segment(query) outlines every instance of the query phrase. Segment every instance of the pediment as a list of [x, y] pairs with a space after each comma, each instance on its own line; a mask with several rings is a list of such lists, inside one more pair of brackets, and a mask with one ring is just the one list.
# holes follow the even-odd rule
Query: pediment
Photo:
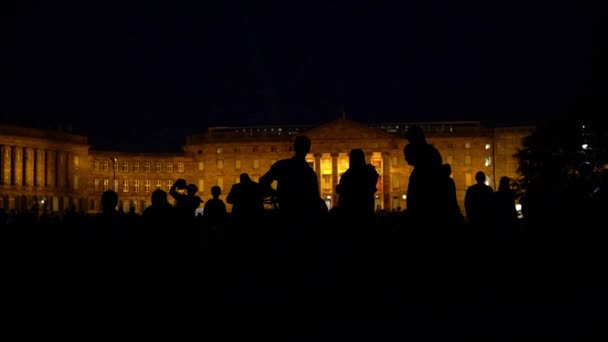
[[302, 133], [307, 136], [312, 140], [360, 140], [382, 139], [393, 138], [395, 137], [379, 128], [371, 127], [361, 123], [346, 119], [342, 118], [319, 125]]

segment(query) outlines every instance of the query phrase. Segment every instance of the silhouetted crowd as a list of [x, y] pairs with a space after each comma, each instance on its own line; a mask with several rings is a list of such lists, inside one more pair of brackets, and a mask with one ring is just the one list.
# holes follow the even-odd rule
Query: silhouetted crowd
[[[140, 214], [117, 210], [118, 194], [110, 189], [102, 194], [102, 211], [92, 216], [71, 210], [60, 216], [47, 213], [0, 213], [9, 295], [15, 295], [13, 316], [26, 315], [33, 306], [42, 315], [54, 315], [57, 308], [70, 312], [65, 318], [76, 325], [113, 328], [124, 323], [133, 328], [135, 319], [142, 319], [162, 330], [170, 322], [217, 322], [227, 336], [243, 331], [285, 331], [286, 338], [319, 340], [314, 336], [389, 340], [420, 335], [428, 339], [462, 335], [495, 338], [517, 338], [525, 336], [587, 336], [606, 315], [597, 306], [605, 303], [607, 289], [603, 274], [606, 258], [606, 172], [594, 179], [582, 168], [568, 189], [552, 190], [550, 195], [534, 188], [528, 198], [518, 198], [511, 179], [502, 176], [497, 192], [486, 184], [486, 175], [480, 170], [466, 193], [464, 210], [459, 209], [450, 165], [443, 163], [439, 152], [425, 140], [421, 130], [411, 127], [403, 157], [413, 168], [408, 187], [406, 211], [377, 211], [373, 206], [379, 175], [360, 148], [350, 151], [348, 168], [335, 188], [339, 198], [335, 207], [327, 208], [319, 193], [317, 175], [304, 158], [311, 148], [309, 138], [299, 135], [294, 142], [294, 157], [278, 161], [256, 183], [244, 172], [225, 197], [233, 210], [228, 214], [219, 185], [211, 189], [212, 199], [202, 200], [195, 185], [179, 178], [168, 193], [158, 188], [151, 195], [151, 205]], [[529, 212], [522, 220], [514, 207], [519, 200]], [[266, 210], [263, 203], [273, 198], [274, 210]], [[96, 316], [108, 309], [111, 317]]]

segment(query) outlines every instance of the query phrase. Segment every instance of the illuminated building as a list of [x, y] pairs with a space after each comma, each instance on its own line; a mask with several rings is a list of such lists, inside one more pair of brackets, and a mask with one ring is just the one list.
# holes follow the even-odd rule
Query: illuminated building
[[[298, 134], [306, 134], [312, 141], [311, 151], [306, 159], [319, 176], [319, 189], [329, 208], [336, 203], [335, 187], [341, 175], [348, 167], [348, 155], [351, 149], [360, 148], [365, 151], [367, 162], [375, 165], [380, 175], [376, 197], [376, 207], [384, 210], [405, 209], [405, 196], [411, 167], [404, 160], [405, 133], [411, 122], [368, 125], [342, 118], [314, 126], [274, 126], [212, 127], [200, 134], [188, 136], [181, 153], [133, 153], [95, 150], [88, 145], [86, 137], [64, 132], [48, 131], [10, 126], [0, 126], [0, 144], [2, 151], [0, 208], [23, 210], [44, 199], [52, 211], [66, 210], [71, 204], [77, 209], [91, 212], [100, 211], [101, 192], [117, 188], [121, 207], [126, 211], [132, 206], [140, 213], [149, 205], [151, 192], [158, 188], [168, 191], [175, 180], [181, 178], [198, 186], [200, 196], [205, 200], [211, 198], [210, 190], [213, 185], [221, 186], [224, 197], [233, 184], [238, 182], [240, 173], [247, 172], [254, 181], [265, 173], [275, 161], [291, 157], [293, 137]], [[513, 156], [521, 145], [521, 139], [532, 131], [533, 126], [486, 127], [477, 122], [414, 122], [424, 129], [428, 142], [437, 147], [444, 161], [451, 164], [461, 210], [466, 188], [474, 183], [474, 174], [480, 170], [485, 172], [492, 187], [501, 176], [517, 178], [517, 159]]]

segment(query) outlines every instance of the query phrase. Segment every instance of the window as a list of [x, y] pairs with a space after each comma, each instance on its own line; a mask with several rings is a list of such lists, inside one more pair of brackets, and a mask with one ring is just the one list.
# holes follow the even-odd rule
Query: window
[[235, 169], [237, 170], [241, 169], [241, 161], [240, 159], [236, 159], [235, 162]]
[[219, 170], [223, 169], [223, 160], [219, 159], [221, 160], [217, 160], [217, 169], [221, 169]]
[[162, 182], [161, 180], [157, 180], [156, 183], [156, 189], [162, 189]]
[[79, 186], [79, 176], [77, 175], [75, 175], [73, 179], [74, 181], [73, 186], [74, 190], [78, 190]]
[[450, 164], [451, 166], [453, 163], [453, 157], [452, 155], [448, 155], [446, 158], [446, 163]]
[[149, 193], [150, 191], [150, 180], [144, 180], [144, 192]]
[[470, 155], [466, 155], [465, 158], [465, 166], [471, 166], [472, 162], [472, 159]]
[[199, 171], [203, 171], [204, 169], [204, 163], [203, 161], [199, 161], [198, 166]]
[[125, 161], [125, 162], [122, 163], [122, 171], [126, 173], [127, 171], [128, 173], [128, 167], [129, 163]]
[[468, 171], [465, 175], [465, 185], [468, 187], [472, 185], [472, 174], [469, 172]]
[[178, 162], [178, 171], [179, 173], [183, 173], [184, 171], [184, 163], [182, 162]]
[[105, 191], [109, 190], [109, 181], [108, 179], [104, 179], [103, 182], [103, 191]]
[[485, 165], [487, 167], [491, 165], [492, 163], [492, 157], [488, 156], [490, 157], [486, 157], [485, 160], [484, 166]]
[[144, 172], [149, 173], [150, 171], [150, 162], [144, 162]]
[[161, 162], [155, 162], [155, 172], [159, 173], [160, 172], [162, 171], [162, 166]]
[[133, 182], [134, 188], [133, 186], [134, 192], [139, 192], [140, 190], [140, 181], [138, 180], [134, 180]]
[[94, 171], [99, 171], [100, 167], [100, 165], [99, 160], [95, 160], [94, 163]]
[[128, 179], [124, 179], [123, 182], [123, 192], [129, 192], [129, 181]]
[[199, 178], [198, 183], [199, 192], [202, 193], [204, 192], [204, 180]]
[[103, 165], [103, 171], [108, 171], [109, 169], [109, 162], [106, 160], [104, 160]]
[[139, 168], [140, 165], [139, 162], [134, 162], [133, 165], [133, 172], [138, 172], [140, 171]]
[[100, 180], [96, 178], [94, 180], [94, 190], [95, 192], [99, 192], [100, 184]]
[[222, 177], [218, 177], [217, 180], [217, 184], [222, 190], [223, 188], [223, 179]]
[[392, 156], [391, 159], [392, 166], [396, 167], [397, 166], [399, 165], [399, 158], [395, 156]]
[[114, 161], [113, 164], [113, 169], [115, 172], [119, 171], [119, 165], [118, 163]]
[[173, 172], [173, 163], [171, 162], [167, 162], [166, 167], [166, 172], [170, 173]]
[[77, 170], [79, 167], [79, 156], [74, 156], [73, 160], [74, 164], [74, 166]]
[[259, 159], [254, 159], [253, 162], [253, 167], [254, 169], [258, 169], [259, 167]]
[[167, 180], [167, 192], [170, 191], [171, 188], [174, 183], [174, 181], [172, 180]]

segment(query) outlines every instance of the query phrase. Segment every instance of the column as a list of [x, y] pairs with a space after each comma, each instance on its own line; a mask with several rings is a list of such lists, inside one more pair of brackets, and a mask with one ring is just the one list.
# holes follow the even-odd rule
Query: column
[[23, 148], [19, 146], [14, 146], [13, 149], [13, 167], [14, 175], [13, 173], [14, 178], [13, 180], [15, 185], [20, 186], [24, 185], [23, 184]]
[[12, 161], [11, 152], [11, 147], [9, 146], [3, 145], [2, 148], [2, 171], [1, 169], [2, 175], [2, 181], [1, 179], [2, 184], [11, 186], [11, 172], [12, 166], [11, 159]]
[[45, 179], [46, 167], [45, 169], [46, 161], [46, 155], [45, 150], [41, 149], [35, 149], [35, 185], [39, 187], [45, 186]]
[[50, 150], [46, 150], [46, 162], [45, 166], [46, 174], [45, 186], [50, 187], [52, 188], [56, 186], [56, 151]]
[[390, 172], [390, 153], [386, 152], [382, 152], [382, 173], [381, 178], [382, 176], [383, 198], [383, 205], [384, 209], [390, 208], [391, 204], [391, 195]]
[[338, 181], [338, 158], [339, 154], [337, 153], [331, 153], [332, 169], [332, 174], [331, 178], [332, 180], [331, 194], [332, 198], [332, 205], [336, 204], [335, 203], [336, 197], [336, 188]]
[[321, 170], [321, 158], [322, 154], [320, 153], [315, 153], [314, 156], [314, 164], [315, 168], [314, 170], [317, 175], [318, 181], [318, 186], [320, 190], [321, 188], [321, 177], [322, 179]]
[[27, 147], [23, 150], [25, 150], [25, 157], [24, 155], [25, 161], [25, 185], [30, 186], [30, 187], [34, 185], [34, 166], [35, 162], [34, 149], [30, 147]]
[[56, 166], [57, 164], [56, 175], [57, 187], [61, 189], [65, 188], [66, 182], [66, 152], [62, 151], [57, 151], [57, 159]]

